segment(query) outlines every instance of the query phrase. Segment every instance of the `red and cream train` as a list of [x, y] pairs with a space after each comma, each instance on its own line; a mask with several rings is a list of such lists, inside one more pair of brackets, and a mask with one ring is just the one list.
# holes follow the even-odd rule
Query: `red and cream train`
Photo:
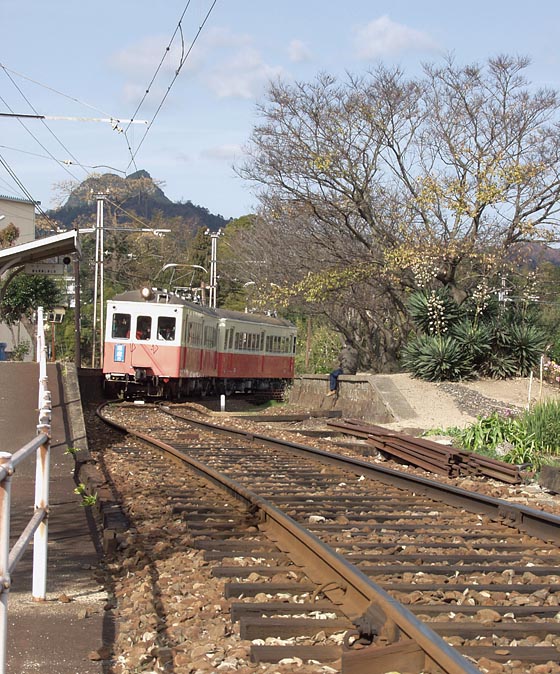
[[288, 321], [268, 316], [211, 308], [191, 302], [174, 293], [163, 290], [145, 288], [120, 294], [108, 302], [103, 363], [104, 384], [108, 395], [131, 397], [142, 395], [175, 398], [200, 394], [243, 392], [282, 388], [294, 375], [296, 327]]

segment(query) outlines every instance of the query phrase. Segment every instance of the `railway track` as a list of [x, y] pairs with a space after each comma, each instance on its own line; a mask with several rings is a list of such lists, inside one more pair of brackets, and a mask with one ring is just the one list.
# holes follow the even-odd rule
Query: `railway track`
[[[511, 674], [560, 672], [560, 569], [560, 518], [544, 513], [330, 453], [236, 429], [216, 427], [190, 413], [145, 407], [121, 406], [103, 410], [103, 416], [197, 474], [195, 479], [182, 478], [181, 489], [157, 476], [158, 466], [169, 472], [169, 461], [150, 456], [150, 479], [159, 480], [174, 513], [186, 525], [194, 548], [202, 549], [215, 577], [221, 580], [240, 638], [251, 643], [252, 662], [317, 662], [348, 674], [399, 672], [506, 672]], [[137, 449], [128, 458], [136, 464], [147, 457]], [[213, 483], [210, 491], [199, 484], [201, 479]]]

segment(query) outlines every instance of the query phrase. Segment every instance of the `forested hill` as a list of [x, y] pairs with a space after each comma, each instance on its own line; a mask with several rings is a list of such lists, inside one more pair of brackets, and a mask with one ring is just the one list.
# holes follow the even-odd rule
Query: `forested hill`
[[73, 228], [76, 223], [81, 224], [95, 217], [96, 207], [95, 193], [106, 193], [109, 201], [119, 205], [119, 221], [125, 222], [129, 219], [124, 211], [131, 213], [148, 222], [157, 217], [165, 219], [182, 219], [189, 229], [195, 230], [201, 227], [206, 227], [213, 231], [225, 226], [228, 220], [221, 215], [214, 215], [202, 206], [198, 206], [189, 201], [182, 203], [172, 202], [155, 182], [147, 171], [141, 170], [124, 178], [111, 173], [90, 177], [73, 189], [64, 205], [47, 213], [49, 217], [65, 229]]

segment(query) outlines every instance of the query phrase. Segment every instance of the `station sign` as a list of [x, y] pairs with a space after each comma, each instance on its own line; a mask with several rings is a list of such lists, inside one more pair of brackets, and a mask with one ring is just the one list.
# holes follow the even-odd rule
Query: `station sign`
[[38, 263], [28, 263], [24, 265], [24, 272], [28, 274], [45, 275], [49, 276], [62, 275], [65, 273], [65, 265], [62, 263], [36, 262]]

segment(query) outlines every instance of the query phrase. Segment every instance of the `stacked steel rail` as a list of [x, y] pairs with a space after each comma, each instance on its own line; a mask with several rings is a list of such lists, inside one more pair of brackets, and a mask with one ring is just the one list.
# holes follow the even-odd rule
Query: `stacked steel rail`
[[425, 439], [419, 438], [354, 419], [340, 420], [327, 421], [327, 425], [345, 434], [363, 438], [380, 452], [403, 463], [409, 464], [437, 474], [452, 477], [471, 475], [489, 477], [512, 484], [522, 483], [522, 467]]

